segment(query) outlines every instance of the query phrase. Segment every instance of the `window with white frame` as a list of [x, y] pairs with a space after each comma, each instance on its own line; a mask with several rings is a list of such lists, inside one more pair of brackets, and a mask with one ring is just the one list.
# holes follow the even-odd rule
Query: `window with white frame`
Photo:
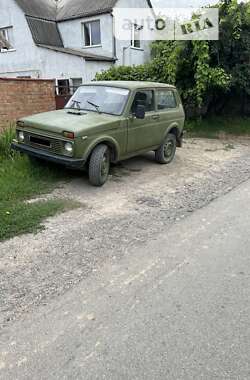
[[101, 45], [101, 31], [100, 20], [93, 20], [95, 21], [91, 21], [83, 23], [83, 32], [84, 46], [86, 47], [97, 46]]
[[6, 28], [0, 28], [0, 52], [8, 51], [13, 49], [13, 29], [12, 27], [8, 27]]
[[143, 27], [136, 24], [133, 24], [132, 27], [132, 31], [131, 46], [135, 48], [141, 48], [141, 34]]
[[81, 86], [83, 81], [82, 82], [82, 78], [71, 78], [71, 90], [72, 94]]

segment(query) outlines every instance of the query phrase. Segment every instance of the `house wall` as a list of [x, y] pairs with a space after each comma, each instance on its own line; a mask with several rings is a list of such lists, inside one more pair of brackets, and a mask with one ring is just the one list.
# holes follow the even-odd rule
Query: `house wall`
[[[114, 25], [113, 15], [109, 14], [103, 14], [94, 16], [60, 22], [58, 25], [65, 47], [71, 47], [79, 49], [95, 54], [104, 55], [112, 57], [116, 51], [117, 60], [116, 65], [137, 65], [142, 64], [150, 60], [150, 41], [142, 41], [142, 48], [138, 49], [131, 47], [131, 39], [129, 35], [126, 41], [117, 40], [114, 42]], [[97, 20], [100, 19], [101, 29], [101, 46], [84, 48], [84, 39], [83, 35], [82, 24], [89, 21]], [[136, 0], [136, 4], [134, 0], [118, 0], [115, 8], [148, 8], [149, 15], [152, 15], [151, 10], [148, 6], [147, 0]], [[114, 49], [114, 43], [117, 45]]]
[[[14, 50], [0, 53], [0, 77], [12, 77], [29, 76], [33, 78], [63, 79], [80, 78], [85, 82], [93, 79], [96, 73], [110, 67], [113, 63], [101, 62], [87, 62], [81, 57], [57, 52], [43, 48], [37, 47], [34, 42], [24, 14], [14, 0], [0, 0], [0, 28], [13, 26]], [[110, 56], [114, 56], [113, 21], [113, 17], [109, 14], [105, 14], [96, 16], [59, 23], [59, 29], [63, 38], [66, 47], [70, 47], [79, 49], [83, 49], [82, 23], [89, 20], [100, 18], [101, 22], [102, 46], [93, 48], [86, 48], [87, 51], [97, 54]], [[130, 36], [127, 41], [116, 41], [117, 60], [116, 65], [134, 65], [141, 64], [148, 60], [150, 56], [149, 51], [149, 43], [144, 44], [143, 49], [135, 49], [130, 47]], [[134, 7], [134, 0], [118, 0], [117, 7]], [[137, 0], [136, 7], [147, 7], [147, 0]]]
[[84, 73], [85, 69], [84, 64], [84, 59], [80, 57], [75, 56], [52, 51], [44, 48], [39, 48], [34, 44], [30, 30], [23, 12], [16, 4], [14, 0], [0, 0], [0, 28], [3, 27], [13, 26], [14, 50], [0, 53], [0, 76], [5, 77], [30, 76], [33, 78], [64, 79], [84, 77]]
[[24, 15], [22, 11], [13, 0], [0, 0], [0, 28], [13, 26], [13, 35], [14, 49], [11, 51], [0, 53], [0, 76], [16, 76], [16, 74], [25, 76], [26, 75], [30, 75], [34, 77], [38, 76], [40, 72], [40, 60], [39, 53], [35, 47], [33, 40]]
[[[146, 63], [150, 60], [150, 41], [142, 41], [141, 45], [141, 49], [131, 47], [131, 36], [128, 36], [128, 39], [125, 41], [116, 39], [117, 52], [117, 56], [118, 60], [115, 65], [138, 65]], [[133, 0], [118, 0], [117, 4], [116, 4], [115, 8], [148, 8], [148, 13], [152, 18], [152, 12], [151, 8], [149, 8], [147, 0], [137, 0], [136, 2]]]
[[97, 72], [101, 72], [105, 70], [107, 70], [114, 64], [107, 62], [100, 62], [86, 61], [85, 65], [86, 69], [84, 75], [84, 82], [89, 82], [93, 80], [94, 79]]
[[[65, 47], [69, 47], [83, 50], [90, 53], [112, 57], [114, 56], [113, 35], [113, 20], [112, 15], [108, 14], [103, 14], [95, 16], [82, 18], [74, 20], [70, 20], [58, 23], [59, 30], [61, 34]], [[95, 47], [84, 47], [84, 40], [82, 24], [89, 21], [93, 21], [94, 20], [100, 20], [101, 32], [101, 46]]]
[[36, 47], [38, 49], [40, 58], [41, 66], [41, 78], [52, 79], [61, 79], [80, 78], [84, 78], [86, 68], [85, 67], [85, 62], [84, 58], [68, 54], [57, 52], [46, 48]]
[[55, 97], [54, 80], [23, 79], [5, 78], [0, 78], [0, 92], [1, 96], [0, 109], [0, 127], [21, 117], [22, 117], [37, 113], [55, 110], [56, 106], [55, 101]]

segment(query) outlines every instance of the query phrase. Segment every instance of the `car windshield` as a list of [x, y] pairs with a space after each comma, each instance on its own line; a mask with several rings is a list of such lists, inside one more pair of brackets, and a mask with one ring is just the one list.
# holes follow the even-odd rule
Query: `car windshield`
[[82, 110], [86, 110], [95, 112], [104, 113], [115, 115], [121, 115], [126, 104], [130, 90], [126, 89], [106, 86], [95, 85], [91, 86], [87, 86], [80, 86], [72, 97], [67, 104], [65, 108], [71, 109]]

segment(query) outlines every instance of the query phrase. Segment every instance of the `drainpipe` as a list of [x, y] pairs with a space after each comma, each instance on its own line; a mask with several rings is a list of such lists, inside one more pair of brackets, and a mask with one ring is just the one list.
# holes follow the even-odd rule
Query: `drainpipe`
[[115, 29], [115, 22], [113, 13], [111, 11], [110, 15], [111, 13], [112, 21], [112, 26], [113, 42], [113, 56], [116, 60], [117, 58], [117, 49], [116, 44]]
[[127, 45], [129, 46], [123, 47], [123, 66], [125, 66], [125, 65], [126, 61], [125, 63], [126, 59], [125, 54], [126, 50], [130, 48], [131, 46], [132, 45]]

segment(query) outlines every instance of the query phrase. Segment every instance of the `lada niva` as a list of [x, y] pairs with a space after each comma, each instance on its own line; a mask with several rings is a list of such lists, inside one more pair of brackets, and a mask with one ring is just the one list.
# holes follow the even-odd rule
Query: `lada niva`
[[95, 186], [101, 186], [107, 181], [111, 164], [150, 151], [154, 151], [156, 161], [161, 164], [169, 164], [173, 160], [177, 147], [181, 147], [185, 117], [184, 111], [180, 97], [175, 87], [167, 84], [146, 82], [108, 81], [104, 82], [93, 82], [80, 86], [69, 101], [64, 109], [35, 115], [17, 120], [17, 137], [12, 144], [12, 148], [26, 154], [31, 157], [62, 164], [68, 167], [88, 170], [90, 183]]

